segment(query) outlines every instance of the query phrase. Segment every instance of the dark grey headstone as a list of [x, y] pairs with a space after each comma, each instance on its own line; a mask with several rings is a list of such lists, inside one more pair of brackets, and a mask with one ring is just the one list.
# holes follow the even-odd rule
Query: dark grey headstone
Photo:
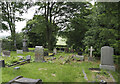
[[5, 67], [5, 61], [4, 60], [0, 60], [0, 67]]

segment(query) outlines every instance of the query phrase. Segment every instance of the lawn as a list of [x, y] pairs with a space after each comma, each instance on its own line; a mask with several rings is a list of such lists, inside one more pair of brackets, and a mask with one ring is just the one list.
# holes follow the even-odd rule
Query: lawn
[[[94, 62], [85, 61], [83, 62], [79, 62], [71, 61], [68, 63], [63, 64], [64, 60], [70, 56], [71, 56], [76, 53], [58, 53], [57, 55], [53, 56], [56, 57], [56, 60], [50, 61], [44, 62], [46, 63], [34, 62], [34, 52], [25, 52], [22, 54], [17, 54], [16, 52], [12, 51], [11, 53], [11, 57], [3, 58], [0, 59], [5, 59], [5, 63], [6, 61], [11, 63], [12, 58], [17, 58], [17, 56], [22, 56], [26, 57], [27, 55], [31, 55], [32, 57], [31, 63], [29, 63], [22, 65], [17, 65], [15, 66], [2, 68], [2, 82], [7, 82], [18, 76], [23, 76], [27, 78], [40, 79], [42, 79], [43, 82], [89, 82], [87, 81], [94, 82], [99, 82], [101, 80], [112, 81], [112, 79], [109, 75], [106, 70], [101, 70], [101, 72], [99, 73], [90, 71], [89, 68], [99, 68], [99, 63], [101, 63], [97, 60]], [[118, 79], [119, 73], [111, 71], [110, 72], [116, 81], [118, 81]], [[49, 59], [54, 58], [52, 57], [45, 56], [45, 59]], [[16, 67], [16, 66], [21, 68], [19, 70], [15, 70], [14, 67]], [[83, 71], [85, 72], [88, 80], [86, 80], [84, 75]], [[98, 75], [103, 76], [104, 76], [103, 79], [99, 78], [99, 77], [97, 78]], [[61, 60], [57, 59], [61, 56], [65, 59]], [[87, 60], [87, 57], [86, 58]], [[105, 73], [107, 74], [104, 74]]]

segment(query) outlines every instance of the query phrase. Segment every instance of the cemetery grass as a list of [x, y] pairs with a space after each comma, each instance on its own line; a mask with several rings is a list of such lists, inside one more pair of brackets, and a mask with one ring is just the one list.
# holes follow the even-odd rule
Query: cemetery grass
[[[10, 67], [2, 68], [2, 82], [7, 82], [18, 76], [20, 76], [20, 75], [27, 78], [38, 79], [42, 79], [43, 82], [83, 82], [94, 81], [98, 82], [100, 81], [96, 78], [96, 74], [95, 72], [91, 72], [91, 71], [87, 69], [92, 68], [99, 68], [99, 61], [91, 62], [86, 61], [84, 62], [72, 62], [64, 64], [60, 64], [65, 60], [61, 61], [60, 62], [57, 58], [55, 61], [49, 62], [51, 61], [44, 63], [37, 62], [33, 62], [34, 58], [34, 53], [32, 52], [24, 52], [24, 54], [16, 54], [16, 52], [12, 51], [11, 53], [11, 57], [15, 57], [20, 55], [26, 57], [24, 56], [30, 55], [32, 56], [32, 60], [31, 63], [28, 63], [23, 65], [19, 65], [16, 67], [21, 67], [19, 68], [21, 69], [17, 70], [12, 69], [17, 66]], [[61, 56], [66, 57], [74, 55], [70, 53], [59, 53], [54, 57], [59, 58]], [[116, 72], [114, 72], [110, 71], [111, 75], [112, 74], [116, 81], [118, 81], [118, 76], [120, 75]], [[87, 75], [88, 80], [85, 80], [84, 78], [83, 69]], [[1, 59], [7, 59], [5, 60], [10, 61], [10, 56], [9, 59], [3, 58]], [[108, 71], [102, 70], [102, 72], [106, 72]], [[73, 53], [75, 54], [77, 53]], [[48, 58], [47, 56], [46, 58]], [[103, 73], [102, 75], [104, 75]], [[108, 76], [107, 74], [106, 76]]]

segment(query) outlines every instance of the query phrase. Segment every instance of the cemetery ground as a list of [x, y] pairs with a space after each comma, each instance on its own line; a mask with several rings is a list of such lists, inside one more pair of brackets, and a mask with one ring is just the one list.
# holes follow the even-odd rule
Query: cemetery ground
[[[65, 63], [65, 60], [69, 58], [71, 56], [76, 54], [78, 53], [68, 53], [60, 52], [62, 53], [57, 53], [57, 55], [49, 57], [50, 56], [45, 56], [45, 58], [46, 62], [40, 63], [42, 62], [34, 62], [35, 57], [35, 53], [33, 52], [25, 52], [22, 54], [18, 54], [14, 51], [11, 51], [11, 56], [9, 57], [1, 57], [0, 55], [0, 59], [4, 59], [6, 65], [9, 65], [19, 60], [20, 59], [16, 56], [23, 56], [25, 59], [27, 55], [30, 55], [31, 57], [31, 62], [23, 65], [17, 65], [9, 67], [2, 68], [2, 82], [4, 83], [9, 81], [13, 79], [18, 76], [22, 76], [28, 78], [36, 79], [40, 79], [44, 82], [100, 82], [102, 80], [109, 82], [118, 82], [119, 79], [118, 78], [120, 75], [118, 72], [108, 71], [106, 70], [96, 71], [92, 70], [94, 71], [89, 70], [89, 68], [99, 68], [100, 61], [98, 60], [90, 61], [86, 60], [89, 58], [86, 56], [85, 57], [85, 61], [74, 61], [69, 60], [69, 61]], [[15, 67], [19, 67], [21, 68], [17, 70], [13, 68]], [[56, 57], [55, 58], [55, 59], [52, 58]], [[112, 74], [113, 78], [111, 76]], [[35, 49], [30, 49], [33, 50]], [[52, 59], [54, 60], [51, 60]]]

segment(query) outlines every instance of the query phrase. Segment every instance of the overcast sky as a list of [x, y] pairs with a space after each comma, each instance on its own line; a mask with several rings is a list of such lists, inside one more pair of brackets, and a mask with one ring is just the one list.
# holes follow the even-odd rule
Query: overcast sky
[[[39, 8], [36, 6], [34, 7], [30, 7], [32, 8], [28, 9], [28, 12], [23, 14], [23, 16], [20, 16], [25, 19], [24, 21], [20, 21], [15, 23], [16, 27], [16, 32], [21, 32], [22, 28], [24, 28], [26, 25], [27, 20], [32, 19], [34, 15], [35, 11], [35, 9]], [[5, 32], [0, 32], [0, 37], [5, 36], [9, 36], [11, 34], [10, 31], [3, 31]]]
[[[15, 23], [16, 27], [16, 32], [21, 32], [21, 31], [26, 25], [27, 20], [31, 19], [33, 18], [35, 11], [38, 7], [39, 6], [33, 6], [35, 7], [31, 7], [29, 10], [28, 8], [28, 12], [23, 14], [23, 16], [22, 17], [26, 19], [26, 20], [20, 22], [20, 21]], [[2, 32], [0, 30], [0, 38], [3, 36], [9, 36], [11, 34], [10, 31], [6, 31]], [[94, 1], [93, 1], [90, 3], [94, 4]]]

